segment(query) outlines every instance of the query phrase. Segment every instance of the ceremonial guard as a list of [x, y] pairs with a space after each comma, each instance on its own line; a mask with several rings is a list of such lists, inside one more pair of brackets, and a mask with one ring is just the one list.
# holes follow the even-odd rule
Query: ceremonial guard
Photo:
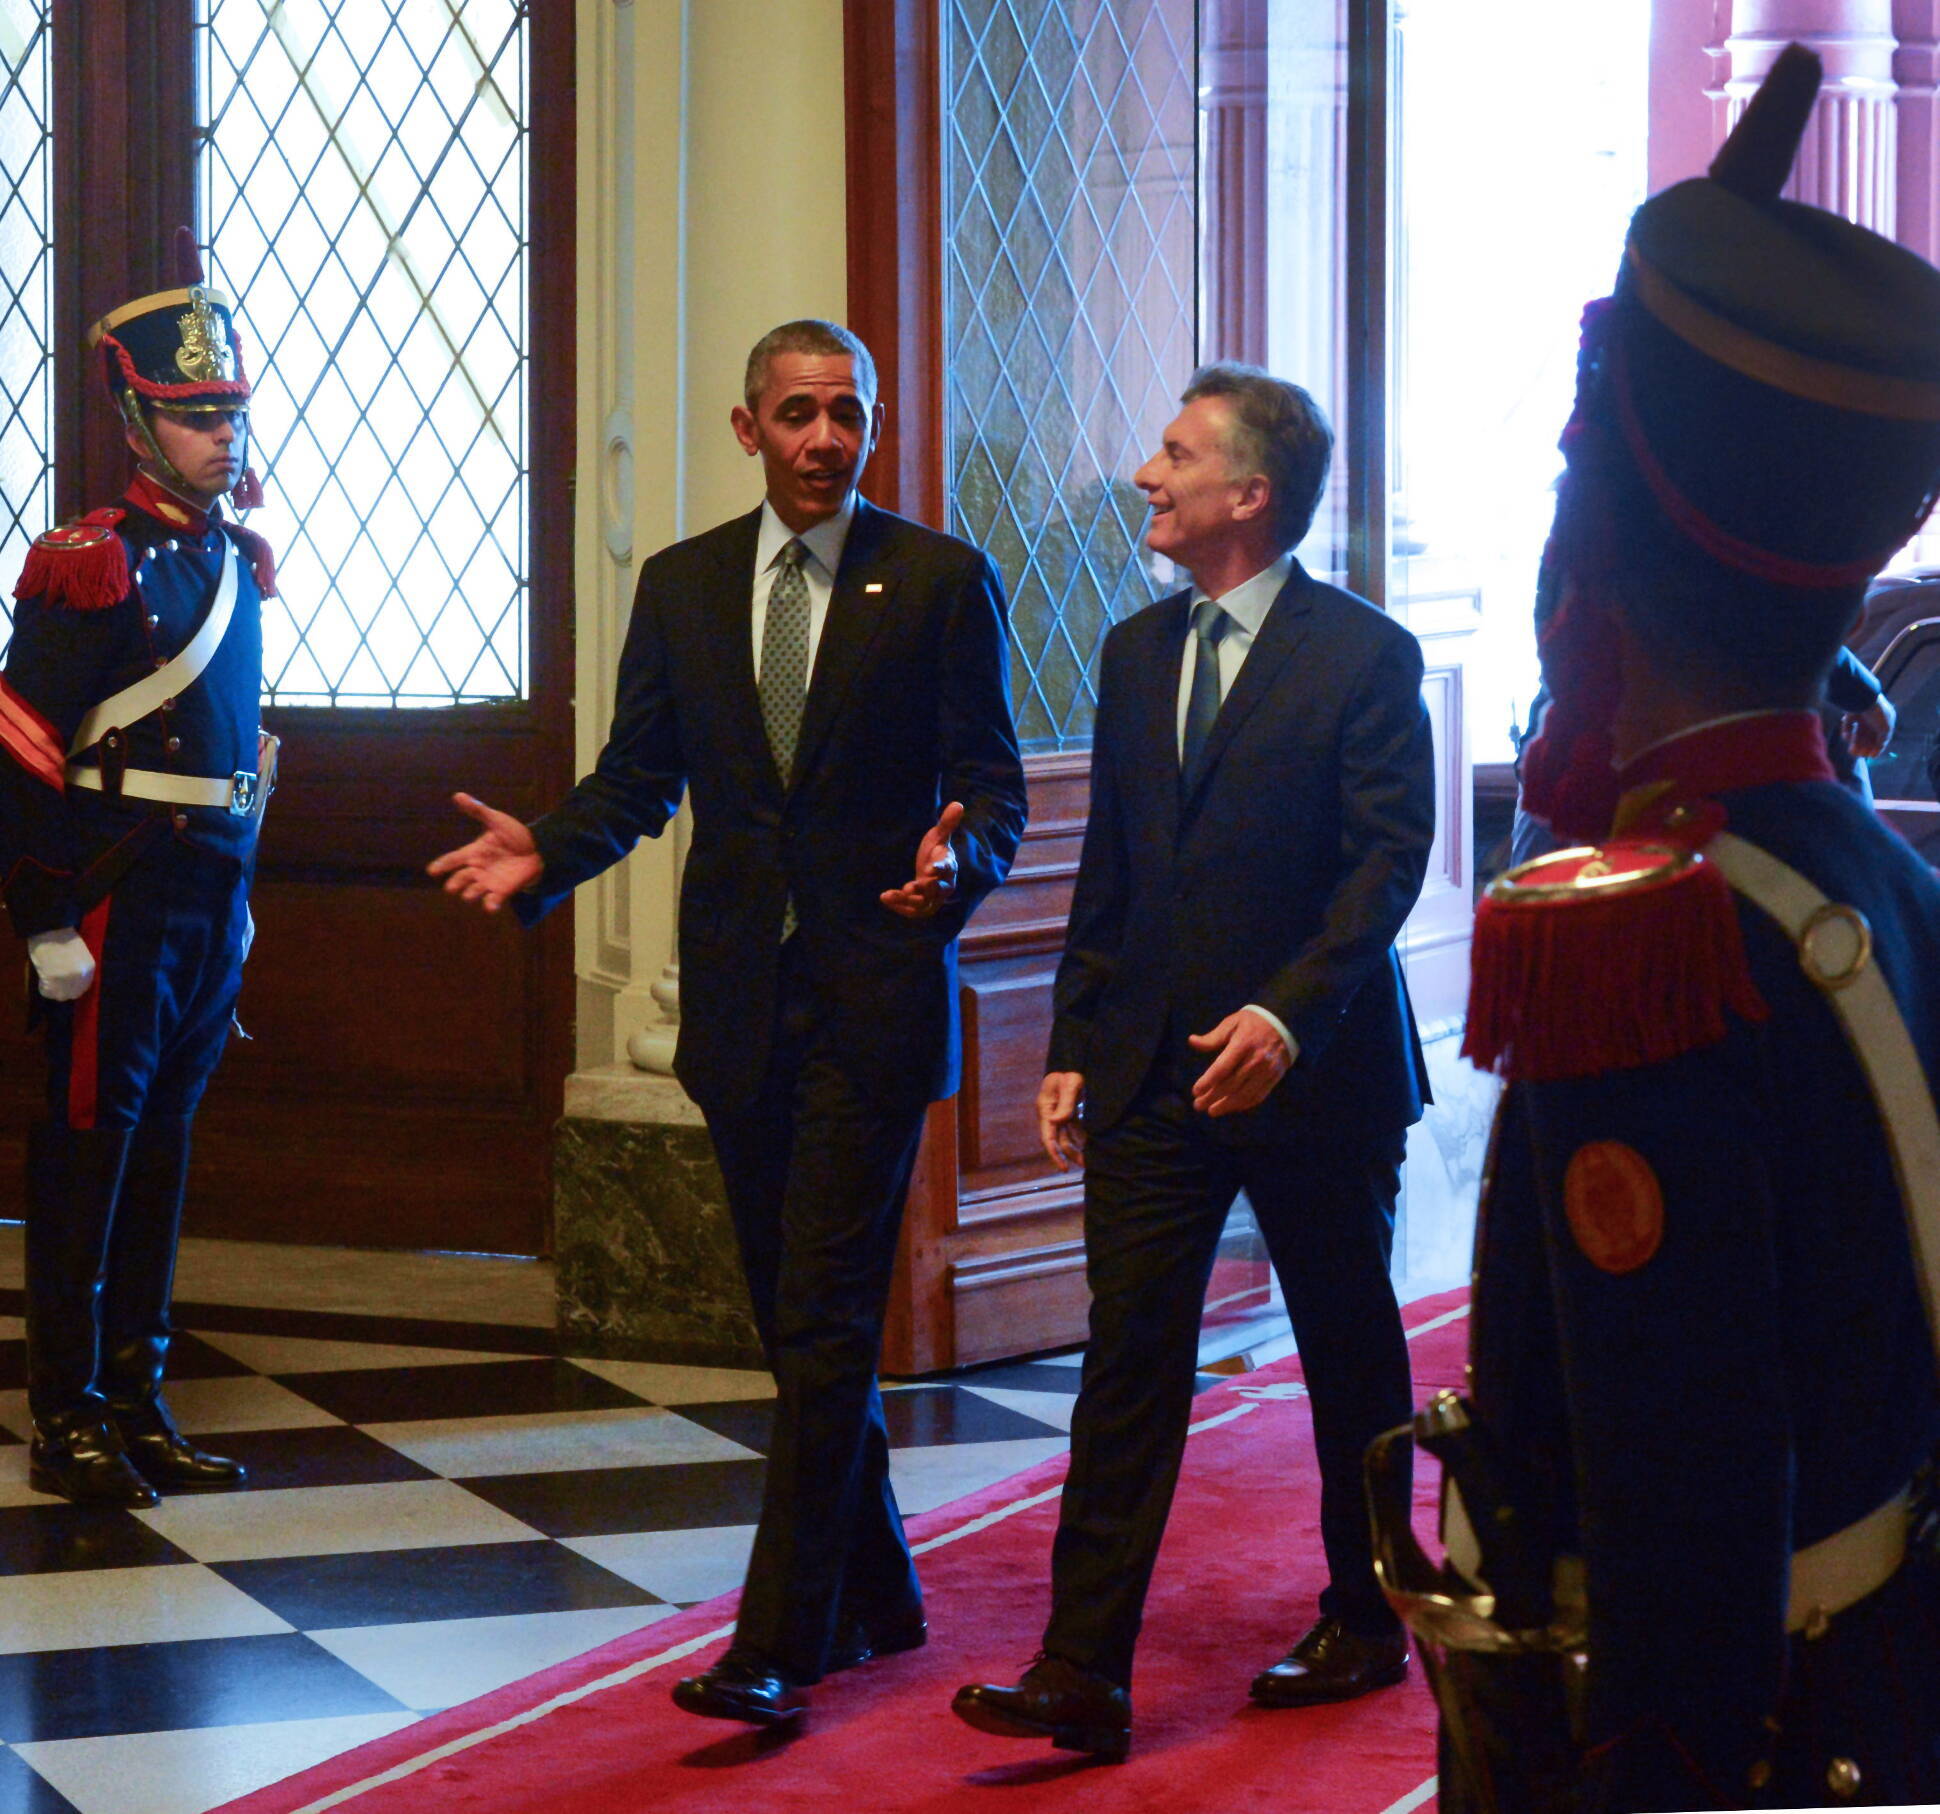
[[175, 1257], [194, 1112], [228, 1037], [251, 930], [248, 897], [261, 810], [272, 781], [274, 742], [260, 730], [261, 600], [275, 589], [267, 544], [222, 514], [221, 500], [261, 501], [246, 460], [249, 388], [229, 301], [203, 283], [189, 244], [191, 282], [117, 308], [89, 330], [139, 468], [122, 501], [39, 537], [22, 573], [0, 701], [5, 819], [0, 875], [14, 928], [27, 940], [49, 1059], [48, 1119], [30, 1130], [26, 1250], [32, 1486], [82, 1503], [146, 1507], [160, 1486], [238, 1484], [242, 1466], [200, 1450], [180, 1435], [161, 1396]]
[[1785, 51], [1709, 173], [1650, 199], [1634, 218], [1615, 295], [1589, 312], [1555, 531], [1544, 564], [1541, 650], [1553, 704], [1525, 766], [1526, 798], [1568, 845], [1496, 883], [1478, 916], [1467, 1050], [1507, 1078], [1478, 1232], [1470, 1394], [1437, 1399], [1411, 1431], [1445, 1465], [1444, 1570], [1427, 1569], [1396, 1486], [1410, 1431], [1377, 1441], [1369, 1462], [1384, 1585], [1414, 1629], [1441, 1698], [1444, 1810], [1678, 1810], [1940, 1800], [1940, 1581], [1931, 1475], [1940, 1411], [1932, 1315], [1940, 1282], [1940, 886], [1909, 849], [1833, 777], [1814, 701], [1870, 578], [1925, 518], [1940, 482], [1940, 272], [1835, 215], [1778, 199], [1820, 82], [1816, 57]]

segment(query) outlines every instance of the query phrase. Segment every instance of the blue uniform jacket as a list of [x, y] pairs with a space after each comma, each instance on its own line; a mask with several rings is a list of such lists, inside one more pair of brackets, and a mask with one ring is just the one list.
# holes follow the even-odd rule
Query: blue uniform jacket
[[[129, 587], [117, 603], [87, 609], [49, 592], [19, 599], [5, 669], [5, 707], [12, 716], [0, 761], [0, 880], [19, 935], [74, 925], [150, 839], [172, 835], [250, 863], [261, 818], [204, 806], [181, 807], [54, 784], [25, 757], [25, 739], [50, 734], [62, 756], [86, 712], [175, 656], [193, 635], [210, 606], [224, 557], [238, 561], [238, 588], [230, 627], [206, 670], [171, 706], [128, 725], [127, 767], [217, 778], [257, 769], [262, 655], [261, 586], [245, 550], [230, 550], [234, 527], [214, 519], [175, 525], [135, 505], [135, 493], [114, 531], [126, 552]], [[55, 553], [52, 561], [87, 559], [86, 552]]]
[[[1513, 1083], [1504, 1102], [1478, 1243], [1473, 1385], [1477, 1407], [1523, 1475], [1520, 1490], [1557, 1549], [1584, 1556], [1591, 1608], [1589, 1738], [1606, 1746], [1612, 1806], [1744, 1806], [1748, 1773], [1767, 1748], [1788, 1658], [1784, 1627], [1790, 1554], [1852, 1523], [1897, 1492], [1940, 1436], [1940, 1394], [1897, 1189], [1869, 1092], [1839, 1026], [1778, 927], [1738, 898], [1746, 958], [1771, 1017], [1760, 1025], [1734, 1019], [1725, 1041], [1665, 1063], [1565, 1082]], [[1931, 1087], [1940, 1086], [1940, 889], [1932, 872], [1857, 799], [1829, 780], [1754, 786], [1721, 795], [1730, 827], [1866, 915], [1877, 960], [1906, 1018]], [[1563, 1176], [1573, 1154], [1590, 1141], [1622, 1141], [1643, 1156], [1663, 1188], [1663, 1238], [1655, 1257], [1626, 1274], [1600, 1270], [1577, 1243], [1563, 1205]]]

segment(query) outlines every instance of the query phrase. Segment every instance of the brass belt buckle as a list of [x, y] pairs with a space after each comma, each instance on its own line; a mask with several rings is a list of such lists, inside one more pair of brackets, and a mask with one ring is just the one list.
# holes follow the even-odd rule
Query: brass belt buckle
[[232, 790], [227, 810], [236, 817], [249, 817], [254, 809], [258, 780], [257, 772], [238, 770], [232, 776]]

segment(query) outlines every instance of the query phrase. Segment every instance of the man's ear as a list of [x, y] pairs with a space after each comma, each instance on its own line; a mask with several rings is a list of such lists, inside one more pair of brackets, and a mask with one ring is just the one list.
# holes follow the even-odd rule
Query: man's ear
[[1240, 483], [1240, 495], [1234, 506], [1233, 517], [1235, 521], [1246, 522], [1258, 520], [1265, 515], [1271, 504], [1271, 483], [1264, 475], [1255, 474]]
[[730, 411], [730, 422], [737, 440], [747, 454], [753, 456], [760, 451], [755, 414], [743, 404], [737, 404]]
[[141, 461], [151, 458], [150, 449], [132, 426], [124, 426], [124, 439], [131, 452]]

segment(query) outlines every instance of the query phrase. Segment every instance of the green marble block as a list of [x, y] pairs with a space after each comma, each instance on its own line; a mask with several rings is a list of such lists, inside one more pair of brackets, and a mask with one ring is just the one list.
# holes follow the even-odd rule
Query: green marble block
[[582, 1074], [569, 1081], [565, 1115], [554, 1133], [554, 1188], [558, 1321], [563, 1352], [568, 1355], [742, 1368], [763, 1366], [720, 1176], [706, 1129], [675, 1085], [615, 1067], [607, 1074]]

